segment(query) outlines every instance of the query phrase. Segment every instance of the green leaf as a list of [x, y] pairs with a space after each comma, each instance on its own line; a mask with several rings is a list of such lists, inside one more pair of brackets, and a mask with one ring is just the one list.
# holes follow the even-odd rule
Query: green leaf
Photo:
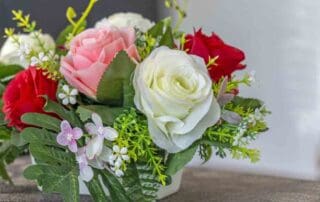
[[131, 76], [135, 68], [135, 64], [129, 57], [125, 51], [120, 51], [117, 55], [104, 73], [99, 83], [97, 90], [97, 100], [100, 102], [110, 104], [123, 106], [124, 103], [127, 103], [127, 101], [124, 101], [124, 95], [128, 93], [126, 87], [131, 81]]
[[6, 169], [6, 166], [3, 160], [1, 158], [0, 161], [0, 176], [3, 180], [8, 181], [12, 186], [13, 184], [13, 183]]
[[[0, 84], [0, 96], [2, 96], [6, 87], [1, 83]], [[3, 102], [1, 99], [1, 109], [3, 105]]]
[[257, 99], [251, 98], [245, 98], [237, 96], [232, 100], [232, 103], [236, 106], [240, 106], [244, 108], [246, 110], [250, 109], [254, 109], [262, 107], [263, 103], [263, 102]]
[[168, 175], [172, 176], [178, 172], [180, 170], [185, 167], [186, 164], [191, 161], [197, 150], [199, 143], [200, 142], [195, 142], [193, 145], [186, 149], [178, 153], [170, 154], [169, 153], [168, 159], [166, 163], [167, 168], [166, 173]]
[[62, 147], [61, 145], [57, 144], [56, 137], [57, 135], [48, 131], [44, 129], [35, 128], [31, 127], [27, 127], [29, 128], [25, 128], [20, 134], [20, 135], [24, 140], [25, 141], [31, 144], [38, 144], [57, 147]]
[[[64, 46], [65, 42], [66, 43], [68, 35], [72, 33], [73, 29], [73, 25], [68, 25], [58, 36], [56, 40], [56, 43], [57, 47], [62, 46]], [[87, 25], [86, 21], [84, 21], [80, 27], [86, 27]]]
[[166, 27], [170, 26], [172, 21], [171, 17], [167, 17], [169, 18], [166, 18], [160, 21], [148, 30], [147, 34], [153, 37], [156, 38], [159, 36], [163, 35], [163, 33], [166, 28]]
[[9, 129], [5, 126], [0, 126], [0, 142], [3, 140], [9, 140], [11, 137], [11, 130]]
[[86, 185], [90, 193], [90, 194], [95, 202], [110, 202], [112, 201], [110, 197], [106, 195], [106, 193], [104, 191], [100, 181], [96, 172], [94, 177], [90, 182], [86, 182]]
[[56, 40], [56, 42], [57, 46], [61, 46], [65, 44], [67, 37], [72, 31], [73, 29], [73, 25], [67, 25], [69, 26], [65, 27], [65, 29], [60, 32]]
[[159, 181], [158, 183], [157, 178], [153, 173], [153, 169], [151, 168], [147, 165], [143, 163], [135, 163], [131, 162], [127, 167], [127, 169], [125, 172], [122, 183], [126, 190], [126, 194], [129, 196], [132, 201], [146, 202], [155, 201], [157, 196], [157, 191], [159, 190], [160, 186]]
[[75, 161], [74, 155], [70, 153], [68, 153], [60, 149], [55, 148], [53, 147], [36, 144], [30, 144], [29, 147], [30, 153], [32, 154], [38, 164], [39, 162], [43, 163], [47, 163], [55, 165], [57, 164], [64, 165], [69, 165], [71, 166], [76, 164]]
[[45, 98], [47, 101], [44, 107], [44, 111], [48, 112], [49, 113], [54, 113], [58, 115], [61, 118], [68, 121], [72, 126], [77, 127], [82, 127], [82, 125], [81, 121], [75, 112], [71, 111], [69, 111], [66, 109], [61, 105], [47, 98], [47, 96], [45, 96]]
[[24, 68], [19, 65], [11, 64], [10, 65], [0, 64], [0, 80], [2, 80], [8, 77], [10, 77], [14, 75], [20, 71], [24, 70]]
[[72, 167], [67, 167], [51, 165], [42, 164], [33, 165], [28, 167], [24, 172], [24, 176], [28, 179], [34, 180], [36, 179], [44, 192], [49, 193], [61, 193], [63, 199], [67, 202], [75, 202], [79, 201], [79, 184], [78, 177], [79, 173], [78, 168]]
[[27, 124], [55, 131], [55, 132], [59, 132], [60, 130], [60, 125], [61, 121], [60, 120], [56, 118], [45, 114], [37, 113], [26, 113], [21, 117], [22, 123], [23, 121], [26, 125]]
[[10, 140], [11, 144], [16, 146], [19, 147], [26, 145], [27, 143], [21, 136], [19, 132], [15, 130], [13, 130], [11, 131]]
[[93, 113], [98, 113], [101, 118], [104, 124], [108, 125], [112, 125], [115, 119], [122, 113], [124, 109], [120, 107], [108, 107], [104, 105], [90, 105], [86, 106], [79, 106], [77, 110], [77, 112], [79, 115], [82, 121], [84, 122], [90, 119], [91, 119], [92, 112]]
[[45, 173], [42, 168], [42, 167], [36, 164], [37, 165], [32, 165], [28, 167], [24, 170], [23, 175], [26, 179], [31, 180], [37, 180], [39, 177], [40, 176], [44, 174]]
[[108, 189], [110, 193], [110, 198], [111, 196], [112, 201], [121, 202], [129, 202], [131, 201], [129, 197], [127, 196], [126, 192], [121, 184], [118, 180], [113, 174], [106, 170], [102, 171], [101, 170], [100, 174], [104, 183], [104, 184]]
[[164, 35], [163, 35], [159, 43], [160, 46], [166, 46], [170, 48], [174, 48], [175, 44], [174, 45], [174, 40], [172, 30], [172, 29], [169, 25], [169, 28], [168, 26]]
[[6, 165], [7, 165], [13, 162], [21, 153], [24, 149], [24, 147], [23, 146], [20, 150], [17, 146], [12, 145], [10, 140], [7, 141], [3, 142], [0, 146], [0, 177], [4, 180], [8, 181], [9, 183], [13, 184], [6, 170]]
[[11, 144], [11, 142], [10, 140], [2, 143], [0, 147], [0, 159], [3, 159], [6, 164], [9, 164], [13, 162], [16, 158], [18, 156], [22, 153], [25, 148], [26, 147], [23, 147], [19, 148]]

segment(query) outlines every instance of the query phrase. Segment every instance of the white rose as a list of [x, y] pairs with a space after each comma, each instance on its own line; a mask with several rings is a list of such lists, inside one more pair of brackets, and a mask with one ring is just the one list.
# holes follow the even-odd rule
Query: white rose
[[136, 94], [134, 100], [136, 106], [140, 111], [146, 115], [150, 134], [155, 144], [171, 153], [175, 153], [187, 148], [195, 141], [201, 138], [207, 128], [214, 125], [220, 119], [220, 108], [213, 94], [211, 81], [204, 61], [200, 57], [191, 55], [179, 50], [172, 50], [166, 47], [161, 47], [156, 49], [140, 64], [136, 68], [133, 82]]
[[136, 28], [143, 32], [149, 31], [148, 30], [155, 24], [149, 20], [150, 19], [145, 18], [141, 15], [137, 13], [127, 12], [129, 13], [117, 13], [112, 15], [107, 18], [104, 18], [97, 22], [95, 26], [97, 28], [99, 28], [111, 25], [115, 26], [119, 28], [130, 27]]
[[[0, 62], [7, 64], [17, 64], [22, 66], [26, 68], [27, 67], [29, 66], [28, 62], [20, 57], [19, 53], [19, 49], [20, 47], [10, 38], [8, 38], [3, 45], [0, 52]], [[15, 36], [19, 37], [18, 38], [21, 44], [25, 47], [27, 47], [38, 52], [39, 51], [41, 51], [39, 44], [39, 42], [30, 34], [20, 34]], [[40, 38], [44, 43], [45, 48], [48, 49], [54, 49], [55, 47], [55, 43], [53, 38], [48, 34], [39, 34]]]

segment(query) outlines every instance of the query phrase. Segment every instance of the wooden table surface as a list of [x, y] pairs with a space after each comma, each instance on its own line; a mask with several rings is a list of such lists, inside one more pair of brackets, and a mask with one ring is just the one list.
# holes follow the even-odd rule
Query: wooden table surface
[[[211, 170], [188, 168], [184, 173], [181, 190], [177, 194], [160, 201], [163, 202], [247, 202], [320, 202], [320, 182], [314, 182], [271, 177], [239, 174], [227, 172]], [[17, 202], [23, 201], [27, 202], [46, 201], [62, 201], [58, 195], [45, 195], [38, 191], [34, 183], [27, 181], [21, 176], [21, 172], [29, 162], [29, 158], [25, 157], [17, 160], [14, 164], [9, 167], [12, 176], [16, 185], [14, 187], [0, 182], [0, 202], [12, 201]], [[90, 201], [89, 197], [83, 196], [80, 201]]]

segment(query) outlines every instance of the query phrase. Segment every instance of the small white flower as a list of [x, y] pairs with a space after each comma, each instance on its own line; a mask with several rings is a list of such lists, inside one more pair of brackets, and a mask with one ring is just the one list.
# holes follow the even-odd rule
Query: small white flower
[[28, 44], [24, 43], [20, 41], [20, 46], [18, 47], [17, 54], [20, 58], [20, 60], [25, 60], [26, 55], [29, 55], [31, 51], [31, 50]]
[[118, 167], [111, 167], [111, 170], [114, 171], [115, 175], [118, 177], [122, 177], [124, 174], [124, 172]]
[[251, 71], [249, 74], [249, 81], [250, 83], [254, 83], [255, 81], [255, 74], [256, 72], [255, 71]]
[[[38, 39], [35, 39], [34, 34], [30, 33], [32, 34], [18, 34], [13, 36], [18, 39], [18, 43], [11, 37], [8, 38], [3, 45], [0, 51], [0, 61], [6, 64], [16, 64], [20, 65], [25, 68], [27, 68], [30, 64], [30, 56], [31, 52], [41, 52], [42, 48], [40, 47]], [[53, 39], [50, 35], [38, 33], [38, 37], [41, 41], [46, 49], [47, 50], [54, 50], [55, 48], [55, 43]]]
[[38, 55], [38, 57], [39, 61], [44, 62], [48, 61], [49, 59], [49, 57], [45, 55], [45, 53], [44, 52], [40, 52]]
[[47, 55], [46, 56], [44, 52], [40, 52], [38, 55], [38, 57], [33, 56], [32, 58], [31, 56], [31, 60], [30, 62], [31, 66], [35, 66], [42, 63], [43, 62], [45, 62], [49, 60], [49, 57]]
[[63, 93], [59, 93], [58, 96], [62, 101], [63, 106], [64, 105], [68, 105], [69, 104], [73, 105], [77, 103], [76, 98], [76, 97], [78, 94], [78, 90], [73, 88], [74, 89], [70, 89], [68, 85], [63, 85], [63, 88], [62, 86]]
[[114, 145], [113, 148], [113, 154], [110, 156], [109, 161], [111, 165], [115, 165], [116, 163], [120, 164], [118, 163], [122, 164], [122, 161], [129, 161], [130, 158], [129, 157], [127, 154], [127, 149], [128, 148], [124, 147], [120, 149], [120, 148], [118, 145]]
[[117, 145], [114, 145], [113, 148], [113, 153], [109, 158], [109, 162], [111, 166], [111, 170], [112, 170], [115, 172], [116, 176], [120, 177], [123, 176], [123, 172], [121, 169], [121, 167], [124, 161], [129, 161], [130, 158], [129, 157], [127, 154], [127, 150], [128, 151], [126, 147], [121, 148]]
[[37, 57], [33, 56], [34, 57], [31, 57], [30, 65], [33, 66], [35, 66], [39, 64], [39, 59]]
[[259, 121], [263, 120], [263, 115], [260, 110], [261, 109], [255, 109], [254, 115], [255, 119]]

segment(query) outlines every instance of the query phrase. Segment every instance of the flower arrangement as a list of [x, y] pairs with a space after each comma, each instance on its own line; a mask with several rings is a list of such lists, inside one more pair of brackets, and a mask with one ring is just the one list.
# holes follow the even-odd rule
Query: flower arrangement
[[241, 77], [234, 76], [235, 70], [245, 70], [244, 60], [246, 55], [240, 50], [226, 43], [216, 34], [207, 35], [200, 29], [190, 34], [179, 31], [179, 26], [186, 14], [176, 1], [165, 0], [166, 7], [177, 9], [180, 18], [176, 26], [172, 29], [172, 20], [168, 18], [155, 23], [137, 14], [131, 13], [115, 14], [96, 23], [94, 28], [87, 28], [86, 18], [97, 0], [90, 0], [86, 9], [78, 19], [74, 8], [69, 7], [66, 15], [70, 25], [66, 27], [55, 41], [48, 34], [44, 34], [34, 21], [20, 10], [12, 12], [18, 27], [25, 34], [17, 34], [13, 28], [5, 28], [5, 35], [7, 39], [0, 53], [0, 86], [2, 98], [2, 107], [0, 133], [0, 174], [2, 178], [12, 182], [4, 167], [21, 154], [30, 152], [35, 162], [23, 171], [26, 178], [37, 182], [44, 192], [61, 194], [65, 201], [79, 201], [79, 183], [84, 182], [94, 201], [154, 201], [160, 188], [171, 185], [176, 173], [184, 168], [197, 152], [205, 163], [214, 154], [224, 159], [228, 154], [237, 159], [243, 158], [255, 162], [259, 160], [259, 151], [248, 147], [267, 127], [264, 117], [269, 113], [261, 100], [241, 97], [239, 90], [240, 85], [250, 86], [254, 79], [249, 73]]

